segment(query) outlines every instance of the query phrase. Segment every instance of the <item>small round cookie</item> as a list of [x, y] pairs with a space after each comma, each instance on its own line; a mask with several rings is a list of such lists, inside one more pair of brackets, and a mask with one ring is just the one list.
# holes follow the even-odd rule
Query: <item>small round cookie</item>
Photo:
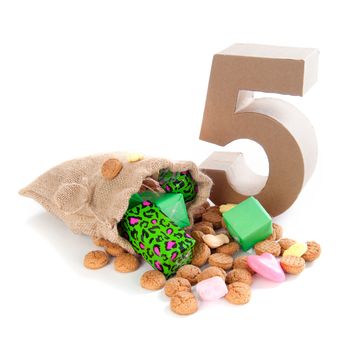
[[170, 305], [171, 310], [175, 313], [181, 315], [189, 315], [195, 313], [198, 309], [198, 304], [197, 300], [194, 295], [190, 292], [184, 291], [180, 292], [179, 292], [171, 298]]
[[305, 266], [305, 261], [304, 259], [300, 257], [293, 256], [287, 255], [289, 256], [283, 256], [280, 260], [280, 264], [283, 270], [287, 273], [292, 274], [294, 275], [299, 274], [304, 270]]
[[205, 235], [215, 235], [216, 233], [214, 229], [212, 227], [203, 225], [200, 229], [201, 232]]
[[150, 270], [146, 272], [141, 276], [140, 280], [140, 284], [142, 288], [150, 290], [157, 290], [161, 289], [165, 286], [166, 280], [165, 276], [160, 271], [156, 270]]
[[199, 222], [194, 224], [193, 227], [193, 231], [199, 230], [197, 231], [202, 231], [202, 228], [205, 227], [209, 227], [213, 228], [213, 224], [211, 222], [205, 221], [201, 221]]
[[125, 273], [126, 272], [131, 272], [135, 271], [139, 268], [140, 264], [140, 263], [139, 259], [135, 256], [131, 254], [127, 253], [123, 253], [118, 256], [114, 261], [114, 267], [116, 271]]
[[315, 260], [320, 256], [321, 252], [321, 247], [317, 242], [313, 241], [309, 241], [308, 243], [307, 241], [307, 249], [306, 253], [302, 255], [302, 257], [305, 261], [310, 262], [314, 261]]
[[222, 217], [220, 212], [218, 208], [218, 210], [214, 210], [210, 208], [202, 215], [202, 219], [204, 220], [212, 223], [214, 229], [218, 229], [222, 227]]
[[280, 255], [283, 255], [284, 251], [291, 247], [292, 245], [296, 243], [296, 241], [291, 239], [285, 238], [283, 238], [279, 240], [278, 243], [280, 245], [281, 249]]
[[254, 249], [257, 255], [260, 255], [266, 252], [267, 253], [269, 253], [277, 257], [278, 256], [280, 255], [281, 248], [279, 244], [277, 242], [270, 240], [264, 240], [255, 244]]
[[110, 242], [105, 239], [103, 238], [98, 238], [94, 236], [92, 238], [93, 243], [97, 246], [101, 247], [105, 247], [108, 242]]
[[251, 289], [249, 285], [241, 282], [235, 282], [228, 285], [228, 292], [225, 297], [225, 299], [229, 302], [233, 304], [240, 305], [248, 303], [250, 299], [251, 295]]
[[197, 242], [194, 247], [193, 251], [193, 255], [191, 264], [196, 266], [199, 267], [203, 266], [207, 261], [211, 253], [210, 249], [205, 243], [201, 242]]
[[206, 279], [208, 279], [212, 277], [218, 276], [222, 278], [225, 282], [226, 276], [226, 272], [221, 268], [214, 266], [210, 266], [202, 271], [197, 277], [197, 282], [200, 282]]
[[272, 225], [273, 229], [273, 233], [275, 237], [275, 240], [280, 240], [282, 238], [283, 234], [283, 230], [282, 226], [276, 223], [273, 223]]
[[201, 272], [200, 268], [194, 265], [189, 264], [181, 267], [179, 269], [176, 274], [176, 277], [179, 277], [187, 279], [190, 283], [191, 285], [195, 285], [197, 282], [197, 277]]
[[193, 231], [189, 233], [192, 238], [198, 242], [202, 242], [203, 244], [203, 239], [201, 238], [205, 235], [204, 234], [202, 231], [196, 230], [197, 231]]
[[239, 282], [244, 283], [250, 285], [252, 284], [253, 280], [252, 274], [247, 270], [245, 269], [233, 269], [227, 273], [226, 279], [226, 283], [229, 284], [236, 282]]
[[225, 270], [227, 270], [231, 269], [233, 264], [233, 260], [232, 256], [222, 253], [215, 253], [211, 255], [210, 256], [208, 261], [209, 263], [209, 265], [219, 267]]
[[233, 264], [233, 268], [235, 269], [239, 268], [248, 270], [253, 276], [255, 273], [249, 266], [247, 262], [247, 260], [248, 256], [246, 255], [242, 256], [240, 256], [234, 259]]
[[108, 254], [103, 251], [97, 250], [93, 251], [92, 251], [85, 255], [84, 260], [84, 265], [86, 268], [93, 269], [98, 269], [103, 267], [109, 263], [109, 259]]
[[119, 173], [122, 169], [123, 166], [121, 162], [117, 159], [113, 158], [114, 159], [109, 159], [104, 162], [101, 169], [101, 173], [103, 177], [109, 180], [111, 180], [115, 178]]
[[104, 247], [107, 253], [115, 257], [116, 257], [126, 252], [122, 247], [117, 244], [111, 243], [113, 242], [106, 241], [106, 243]]
[[202, 217], [203, 213], [207, 210], [203, 207], [205, 206], [198, 206], [200, 207], [196, 207], [192, 212], [192, 214], [194, 222], [197, 222], [202, 220]]
[[165, 284], [164, 289], [165, 294], [169, 297], [173, 297], [175, 295], [180, 292], [186, 291], [187, 292], [191, 292], [191, 286], [190, 282], [186, 279], [181, 277], [173, 277], [168, 280]]
[[240, 245], [236, 242], [234, 241], [227, 244], [223, 245], [222, 246], [217, 248], [216, 251], [218, 253], [222, 253], [230, 255], [236, 254], [235, 253], [240, 250]]

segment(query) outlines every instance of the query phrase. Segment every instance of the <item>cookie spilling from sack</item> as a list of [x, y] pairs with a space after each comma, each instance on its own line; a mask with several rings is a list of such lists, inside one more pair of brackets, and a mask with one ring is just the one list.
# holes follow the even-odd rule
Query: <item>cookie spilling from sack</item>
[[[139, 239], [136, 243], [144, 250], [151, 251], [157, 262], [141, 254], [139, 258], [129, 254], [116, 245], [102, 239], [93, 239], [97, 246], [104, 247], [109, 260], [114, 257], [115, 270], [122, 272], [131, 272], [136, 270], [143, 259], [155, 269], [144, 272], [140, 279], [140, 284], [142, 288], [152, 291], [163, 289], [166, 296], [170, 298], [170, 310], [179, 315], [189, 315], [198, 311], [202, 302], [212, 302], [221, 298], [234, 305], [245, 305], [251, 300], [256, 275], [277, 283], [283, 282], [288, 274], [296, 275], [302, 273], [307, 263], [315, 260], [321, 255], [321, 246], [313, 241], [302, 243], [289, 238], [283, 238], [283, 228], [274, 222], [256, 200], [249, 199], [248, 204], [243, 202], [243, 209], [238, 205], [225, 204], [219, 207], [204, 203], [198, 212], [194, 225], [181, 229], [172, 221], [167, 221], [167, 217], [162, 211], [168, 211], [168, 206], [155, 212], [157, 197], [165, 192], [155, 194], [140, 191], [141, 198], [131, 198], [129, 208], [139, 208], [130, 215], [126, 213], [130, 225], [143, 228], [162, 223], [161, 231], [153, 230], [153, 240], [147, 241]], [[176, 256], [168, 259], [165, 251], [159, 245], [160, 240], [171, 250], [172, 246], [181, 245], [186, 246], [186, 239], [193, 239], [186, 259], [176, 260]], [[253, 223], [242, 220], [248, 212], [253, 222], [256, 214], [258, 221]], [[251, 250], [245, 254], [246, 247], [252, 245], [255, 255]], [[178, 240], [169, 239], [175, 231]], [[106, 261], [100, 257], [100, 268]], [[169, 205], [177, 207], [176, 202], [171, 201]], [[238, 227], [232, 224], [240, 218]], [[155, 184], [155, 188], [165, 188]], [[158, 236], [164, 231], [166, 236]], [[163, 207], [160, 201], [158, 209]], [[135, 236], [137, 229], [131, 234]], [[177, 262], [171, 266], [171, 261]], [[167, 270], [160, 267], [167, 266]], [[228, 213], [232, 210], [238, 212]]]

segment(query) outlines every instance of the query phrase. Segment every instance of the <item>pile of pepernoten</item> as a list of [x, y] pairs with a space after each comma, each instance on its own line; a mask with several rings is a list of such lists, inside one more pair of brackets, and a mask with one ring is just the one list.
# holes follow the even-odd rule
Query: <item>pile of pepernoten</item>
[[[133, 272], [140, 266], [141, 257], [154, 268], [142, 275], [140, 281], [142, 287], [151, 290], [164, 289], [165, 294], [170, 297], [170, 307], [173, 312], [183, 315], [192, 314], [198, 310], [198, 299], [209, 301], [225, 298], [231, 304], [244, 304], [249, 302], [251, 295], [251, 287], [255, 273], [275, 282], [283, 282], [286, 274], [299, 274], [304, 270], [305, 262], [312, 262], [320, 256], [321, 249], [319, 244], [313, 241], [300, 243], [288, 238], [282, 238], [282, 227], [274, 223], [268, 213], [253, 196], [238, 204], [224, 204], [220, 206], [211, 206], [207, 203], [197, 209], [194, 215], [194, 224], [191, 228], [186, 205], [195, 199], [197, 187], [189, 172], [174, 173], [166, 169], [162, 169], [157, 179], [146, 178], [139, 192], [131, 196], [128, 209], [119, 225], [125, 237], [129, 240], [138, 256], [130, 254], [119, 246], [101, 238], [94, 238], [94, 243], [105, 249], [90, 252], [85, 256], [84, 264], [87, 268], [96, 269], [107, 265], [111, 256], [115, 257], [114, 264], [115, 269], [120, 272]], [[241, 250], [248, 253], [242, 256]]]

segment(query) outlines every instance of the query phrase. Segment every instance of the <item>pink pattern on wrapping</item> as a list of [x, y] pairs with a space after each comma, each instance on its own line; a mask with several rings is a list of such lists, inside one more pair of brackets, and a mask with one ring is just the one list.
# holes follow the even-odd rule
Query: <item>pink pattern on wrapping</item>
[[143, 203], [143, 206], [150, 206], [151, 204], [151, 202], [147, 201], [143, 201], [142, 205]]
[[172, 241], [168, 241], [170, 242], [167, 242], [166, 247], [167, 250], [169, 250], [173, 248], [175, 245], [176, 247], [176, 242]]
[[156, 255], [160, 256], [160, 251], [158, 246], [154, 246], [154, 248], [153, 249]]
[[174, 252], [171, 257], [171, 260], [174, 261], [174, 260], [177, 256], [177, 254], [178, 253]]
[[163, 269], [161, 263], [158, 261], [156, 261], [155, 264], [156, 268], [161, 271], [163, 271]]
[[139, 219], [134, 217], [132, 217], [129, 219], [130, 225], [134, 225], [138, 223]]

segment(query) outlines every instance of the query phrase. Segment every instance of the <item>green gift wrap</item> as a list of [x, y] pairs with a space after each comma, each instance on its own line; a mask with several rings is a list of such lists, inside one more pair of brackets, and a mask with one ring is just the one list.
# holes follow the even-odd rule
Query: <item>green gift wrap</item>
[[159, 183], [164, 190], [169, 193], [179, 193], [183, 194], [185, 202], [191, 201], [195, 198], [198, 191], [197, 185], [195, 181], [192, 177], [189, 171], [177, 172], [173, 172], [167, 169], [160, 170], [158, 179]]
[[192, 258], [192, 252], [195, 242], [195, 240], [181, 228], [173, 223], [155, 204], [148, 200], [144, 200], [143, 202], [127, 210], [121, 222], [121, 226], [126, 234], [136, 253], [140, 254], [153, 268], [159, 270], [167, 277], [175, 274], [178, 269], [185, 264], [189, 264]]
[[156, 193], [147, 191], [142, 193], [137, 193], [131, 196], [129, 204], [129, 209], [130, 209], [146, 200], [153, 202], [160, 210], [178, 226], [182, 228], [186, 227], [190, 225], [190, 221], [187, 212], [186, 204], [185, 204], [183, 196], [181, 193]]

